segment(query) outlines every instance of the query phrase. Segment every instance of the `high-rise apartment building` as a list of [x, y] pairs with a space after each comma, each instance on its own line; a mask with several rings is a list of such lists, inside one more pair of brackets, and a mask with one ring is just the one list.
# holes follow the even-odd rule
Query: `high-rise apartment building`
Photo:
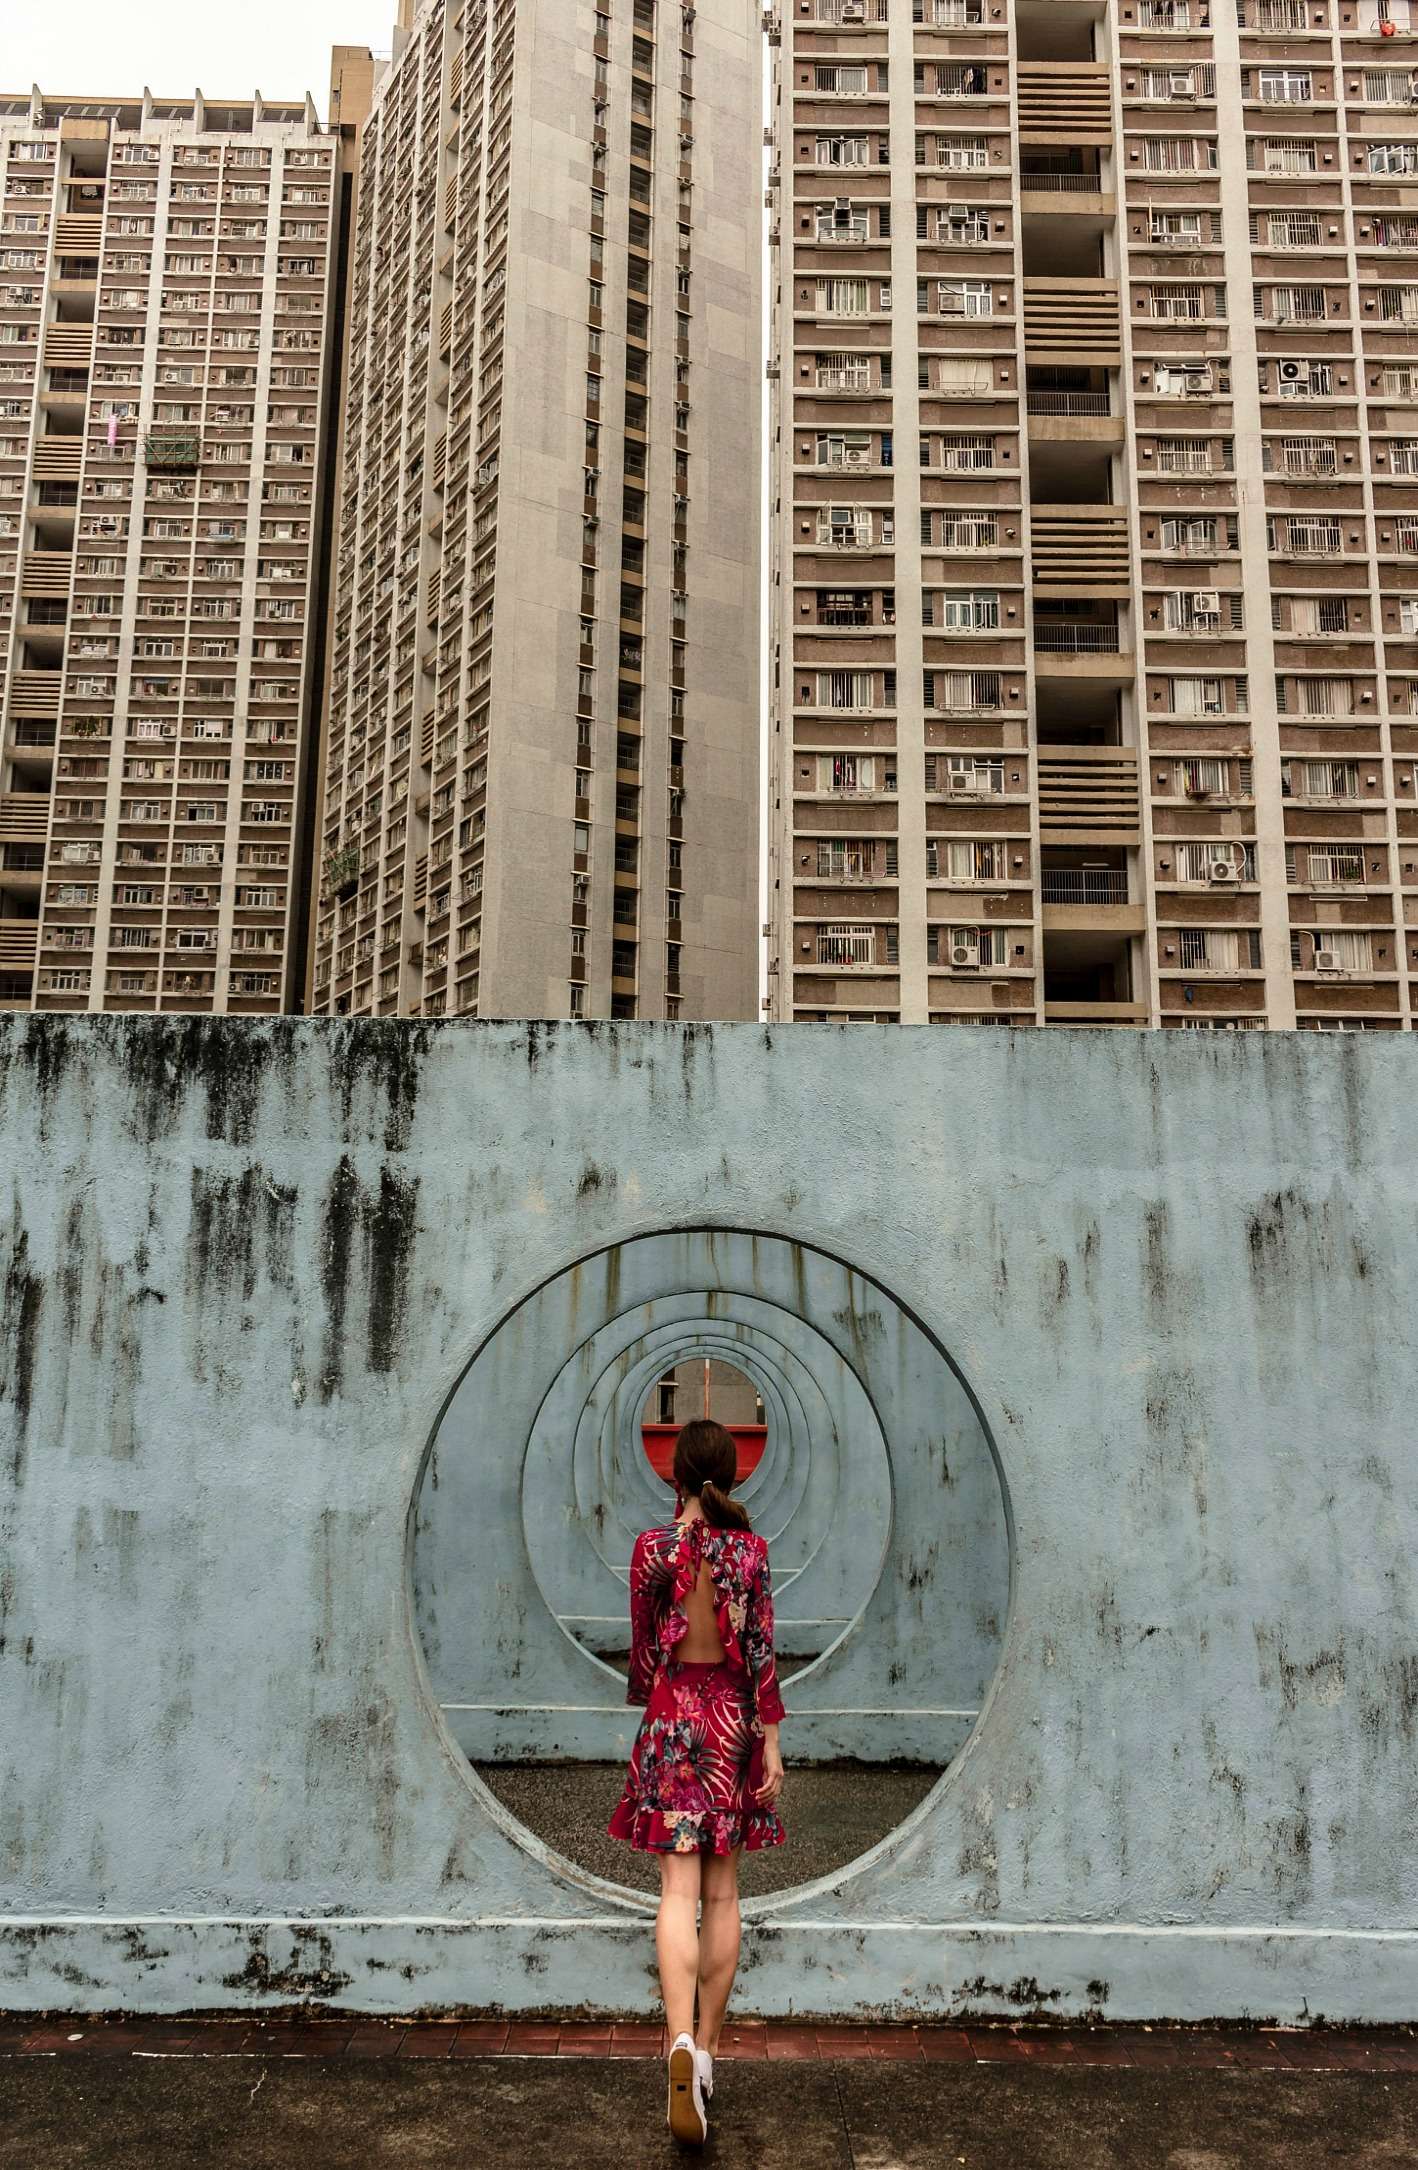
[[342, 1014], [735, 1017], [757, 1008], [760, 16], [745, 0], [429, 0], [403, 9], [396, 53], [365, 127], [351, 286], [351, 342], [312, 991], [314, 1009]]
[[320, 129], [310, 103], [51, 99], [38, 94], [0, 101], [0, 1008], [271, 1012], [296, 1006], [308, 909], [299, 839], [310, 794], [321, 674], [322, 479], [330, 422], [342, 187], [340, 137]]
[[1285, 1028], [1409, 1027], [1418, 993], [1418, 115], [1409, 0], [1079, 0], [776, 0], [775, 226], [771, 1009], [781, 1017]]

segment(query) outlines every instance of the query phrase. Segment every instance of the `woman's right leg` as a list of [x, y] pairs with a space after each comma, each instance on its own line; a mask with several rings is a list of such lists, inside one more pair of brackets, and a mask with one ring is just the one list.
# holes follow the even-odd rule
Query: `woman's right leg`
[[665, 1854], [660, 1856], [661, 1896], [656, 1925], [656, 1947], [670, 2041], [683, 2032], [694, 2038], [696, 1989], [699, 1981], [701, 1942], [697, 1924], [700, 1884], [701, 1857], [697, 1852], [690, 1854]]
[[698, 1983], [699, 2019], [696, 2043], [716, 2056], [718, 2043], [738, 1964], [741, 1934], [738, 1884], [739, 1848], [724, 1856], [705, 1856], [701, 1876], [702, 1919], [698, 1943]]

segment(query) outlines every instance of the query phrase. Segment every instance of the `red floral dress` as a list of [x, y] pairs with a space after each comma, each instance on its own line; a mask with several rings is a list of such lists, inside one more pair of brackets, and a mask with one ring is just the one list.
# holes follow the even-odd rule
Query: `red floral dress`
[[[751, 1850], [783, 1843], [787, 1835], [775, 1810], [756, 1801], [754, 1790], [762, 1781], [763, 1728], [784, 1718], [773, 1651], [773, 1610], [767, 1544], [760, 1536], [738, 1528], [721, 1530], [698, 1518], [640, 1533], [629, 1566], [632, 1643], [627, 1702], [647, 1706], [631, 1756], [624, 1793], [607, 1829], [640, 1851], [727, 1854], [742, 1845]], [[678, 1663], [674, 1654], [687, 1629], [685, 1601], [705, 1563], [711, 1572], [723, 1661], [711, 1665]]]

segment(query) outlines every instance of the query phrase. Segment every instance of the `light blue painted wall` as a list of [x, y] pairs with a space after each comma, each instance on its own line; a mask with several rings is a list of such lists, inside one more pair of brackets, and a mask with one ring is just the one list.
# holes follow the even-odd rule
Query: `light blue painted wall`
[[0, 1032], [4, 1311], [0, 1513], [0, 2006], [176, 2009], [314, 1998], [350, 2007], [649, 2008], [653, 1959], [644, 1904], [546, 1856], [479, 1790], [435, 1714], [406, 1596], [409, 1503], [434, 1425], [478, 1347], [533, 1289], [608, 1245], [678, 1227], [765, 1231], [872, 1275], [949, 1350], [999, 1454], [1013, 1519], [1014, 1601], [990, 1704], [965, 1753], [911, 1822], [848, 1871], [756, 1904], [742, 1986], [745, 2009], [832, 2013], [1095, 2008], [1113, 2015], [1413, 2018], [1418, 2007], [1418, 1727], [1413, 1294], [1418, 1247], [1412, 1047], [1406, 1039], [800, 1028], [369, 1026], [9, 1018]]

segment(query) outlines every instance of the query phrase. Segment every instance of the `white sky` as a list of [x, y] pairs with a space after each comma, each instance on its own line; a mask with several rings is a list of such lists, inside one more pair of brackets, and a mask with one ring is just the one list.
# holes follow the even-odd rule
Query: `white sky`
[[186, 96], [198, 85], [212, 99], [249, 97], [254, 89], [282, 101], [311, 91], [323, 120], [327, 114], [330, 47], [338, 43], [389, 49], [396, 0], [77, 0], [5, 0], [0, 7], [0, 93], [26, 91], [34, 81], [51, 94], [125, 97], [148, 86], [160, 97]]

